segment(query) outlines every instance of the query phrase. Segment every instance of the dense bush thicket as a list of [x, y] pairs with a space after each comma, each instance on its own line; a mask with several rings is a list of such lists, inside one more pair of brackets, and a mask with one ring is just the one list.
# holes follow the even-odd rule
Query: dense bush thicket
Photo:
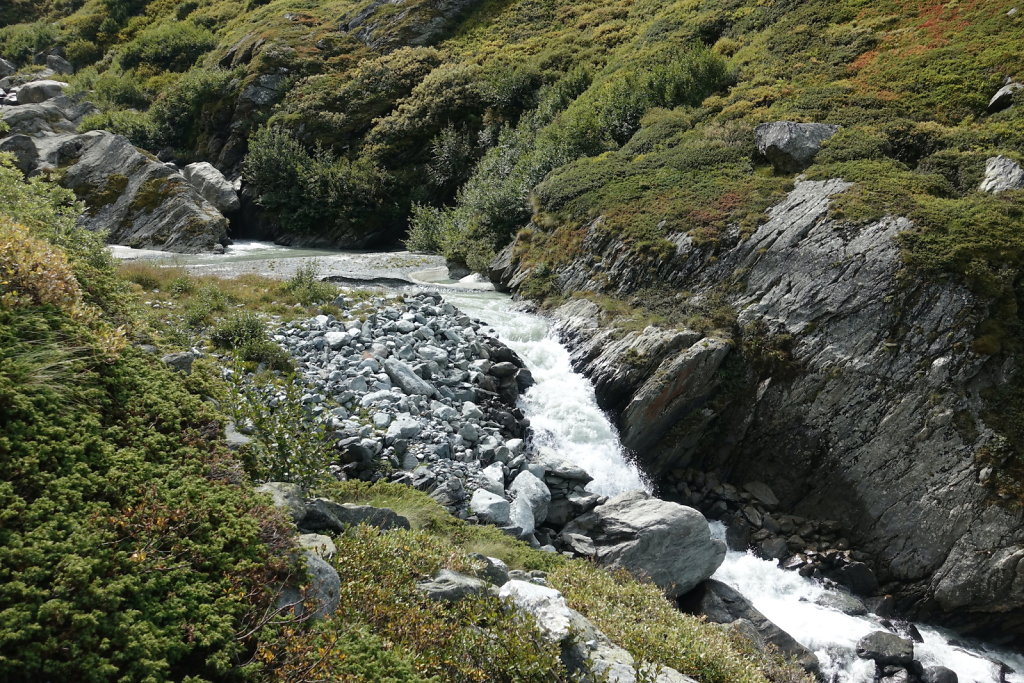
[[372, 231], [373, 227], [388, 223], [390, 208], [382, 205], [384, 176], [370, 161], [352, 161], [319, 147], [309, 152], [289, 131], [270, 126], [259, 129], [250, 141], [250, 148], [244, 166], [244, 178], [258, 192], [259, 203], [278, 218], [286, 231], [327, 236], [346, 231]]
[[218, 439], [222, 424], [208, 405], [156, 359], [124, 345], [125, 329], [134, 320], [126, 288], [116, 276], [98, 237], [75, 228], [77, 208], [61, 188], [42, 181], [23, 182], [18, 172], [3, 164], [0, 168], [0, 412], [4, 417], [0, 431], [0, 517], [0, 675], [6, 680], [155, 680], [190, 677], [229, 679], [247, 677], [246, 663], [267, 631], [258, 627], [281, 581], [293, 571], [287, 552], [290, 542], [282, 522], [244, 487], [246, 477]]

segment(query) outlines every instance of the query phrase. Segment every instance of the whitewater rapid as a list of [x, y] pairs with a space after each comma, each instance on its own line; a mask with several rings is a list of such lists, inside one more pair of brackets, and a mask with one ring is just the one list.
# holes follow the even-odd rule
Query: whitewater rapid
[[651, 492], [651, 487], [634, 463], [629, 462], [619, 442], [618, 434], [607, 416], [598, 406], [593, 386], [585, 377], [573, 370], [568, 351], [550, 332], [547, 319], [515, 309], [509, 298], [492, 292], [451, 290], [444, 293], [446, 299], [469, 315], [482, 321], [525, 361], [537, 383], [521, 398], [521, 408], [530, 421], [535, 443], [582, 467], [595, 479], [586, 488], [595, 493], [610, 496], [639, 489]]

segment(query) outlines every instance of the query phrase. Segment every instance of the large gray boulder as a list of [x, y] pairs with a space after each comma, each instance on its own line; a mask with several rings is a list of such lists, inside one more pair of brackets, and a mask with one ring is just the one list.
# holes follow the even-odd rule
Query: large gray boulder
[[543, 481], [529, 471], [523, 470], [512, 482], [508, 489], [508, 493], [517, 501], [523, 501], [529, 506], [535, 523], [540, 524], [544, 522], [547, 516], [549, 505], [551, 501], [551, 495], [550, 491]]
[[53, 80], [40, 80], [27, 83], [22, 86], [18, 92], [18, 99], [19, 105], [39, 103], [61, 96], [69, 84], [65, 82]]
[[284, 611], [290, 611], [297, 617], [307, 617], [307, 606], [313, 609], [308, 614], [309, 618], [320, 619], [331, 615], [338, 607], [340, 600], [340, 578], [336, 570], [318, 554], [310, 550], [303, 550], [301, 555], [306, 571], [305, 591], [301, 591], [294, 583], [284, 587], [277, 601], [277, 609]]
[[238, 211], [241, 205], [238, 195], [232, 183], [226, 179], [220, 171], [208, 162], [196, 162], [186, 166], [181, 170], [182, 174], [197, 191], [220, 211], [226, 214]]
[[509, 525], [518, 530], [518, 535], [522, 538], [527, 539], [535, 533], [537, 524], [532, 510], [528, 501], [525, 497], [512, 499], [510, 506], [509, 521]]
[[541, 631], [549, 639], [559, 641], [569, 637], [573, 618], [572, 612], [563, 596], [558, 590], [523, 580], [514, 579], [505, 583], [500, 589], [499, 597], [512, 603], [519, 609], [532, 615]]
[[16, 167], [24, 173], [29, 173], [36, 165], [38, 161], [38, 151], [34, 142], [29, 136], [21, 134], [15, 134], [0, 140], [0, 152], [4, 152], [12, 155]]
[[75, 71], [73, 65], [59, 55], [51, 54], [46, 56], [44, 62], [46, 66], [57, 74], [66, 75], [72, 75]]
[[757, 125], [755, 135], [758, 152], [768, 159], [777, 172], [794, 173], [801, 171], [809, 166], [820, 149], [823, 142], [829, 139], [839, 130], [838, 126], [827, 124], [781, 121]]
[[61, 96], [36, 104], [25, 104], [0, 110], [0, 118], [10, 129], [8, 135], [20, 134], [36, 138], [38, 143], [42, 143], [37, 139], [52, 135], [76, 133], [78, 124], [84, 116], [95, 111], [95, 107], [88, 103], [78, 103], [65, 96]]
[[475, 491], [470, 500], [470, 512], [475, 515], [481, 522], [504, 526], [510, 523], [510, 504], [504, 497], [491, 492], [485, 489], [481, 488]]
[[6, 77], [14, 74], [17, 70], [17, 66], [12, 62], [4, 58], [0, 58], [0, 78]]
[[305, 507], [301, 487], [296, 484], [288, 482], [268, 482], [254, 488], [256, 493], [269, 495], [274, 506], [282, 509], [297, 525], [305, 515]]
[[417, 589], [425, 593], [430, 599], [439, 601], [454, 602], [467, 598], [485, 595], [496, 589], [491, 584], [482, 579], [466, 575], [446, 569], [441, 569], [431, 579], [418, 582]]
[[726, 554], [725, 542], [711, 538], [708, 522], [701, 513], [691, 508], [655, 498], [642, 491], [634, 491], [617, 496], [569, 523], [563, 530], [563, 534], [578, 534], [590, 537], [594, 541], [596, 562], [606, 567], [626, 570], [637, 576], [650, 579], [672, 598], [685, 594], [712, 575], [721, 564]]
[[994, 194], [1010, 190], [1024, 189], [1024, 168], [1014, 160], [1002, 155], [987, 159], [984, 179], [978, 188], [982, 191]]
[[308, 534], [302, 534], [296, 537], [296, 542], [299, 547], [314, 553], [323, 559], [329, 561], [336, 554], [337, 549], [332, 539], [328, 536], [320, 534], [310, 533]]
[[389, 358], [384, 361], [384, 369], [391, 381], [409, 395], [419, 395], [431, 397], [436, 395], [437, 391], [433, 385], [419, 377], [407, 363], [395, 358]]

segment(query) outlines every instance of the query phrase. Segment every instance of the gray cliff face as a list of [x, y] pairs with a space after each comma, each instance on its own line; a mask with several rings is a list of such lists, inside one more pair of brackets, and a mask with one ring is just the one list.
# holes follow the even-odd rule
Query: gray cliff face
[[209, 251], [227, 240], [227, 221], [217, 208], [196, 191], [180, 173], [134, 147], [127, 138], [104, 131], [76, 132], [79, 120], [95, 109], [90, 105], [77, 103], [66, 97], [55, 97], [40, 103], [0, 107], [0, 119], [11, 127], [8, 135], [0, 140], [0, 151], [12, 153], [19, 169], [27, 175], [56, 173], [61, 184], [73, 190], [88, 208], [78, 221], [89, 229], [106, 231], [108, 242], [136, 247], [190, 253]]
[[[827, 218], [829, 198], [851, 186], [840, 180], [800, 182], [752, 236], [710, 256], [679, 235], [676, 256], [651, 267], [629, 257], [622, 245], [603, 237], [584, 240], [589, 253], [558, 275], [563, 291], [598, 290], [591, 268], [603, 270], [620, 295], [651, 286], [709, 296], [722, 293], [738, 314], [738, 328], [792, 336], [786, 373], [759, 369], [739, 343], [694, 332], [653, 328], [621, 334], [599, 324], [596, 305], [575, 299], [554, 313], [559, 331], [570, 346], [576, 366], [594, 379], [601, 401], [618, 416], [624, 443], [664, 482], [683, 467], [712, 471], [737, 485], [756, 480], [770, 482], [783, 510], [810, 518], [840, 520], [854, 546], [870, 555], [884, 592], [894, 593], [906, 614], [945, 621], [960, 628], [1024, 637], [1024, 513], [995, 501], [974, 456], [999, 437], [983, 423], [981, 392], [1006, 380], [1013, 364], [972, 352], [972, 341], [986, 307], [961, 285], [929, 283], [903, 275], [897, 236], [913, 226], [906, 218], [887, 218], [864, 226], [841, 223]], [[505, 282], [521, 282], [523, 275], [507, 258], [494, 266]]]

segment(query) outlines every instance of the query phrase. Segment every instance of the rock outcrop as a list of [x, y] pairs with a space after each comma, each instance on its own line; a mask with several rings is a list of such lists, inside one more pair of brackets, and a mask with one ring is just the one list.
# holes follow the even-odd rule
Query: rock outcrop
[[[504, 584], [499, 591], [499, 597], [512, 603], [519, 609], [532, 615], [542, 633], [550, 640], [561, 644], [563, 660], [572, 671], [595, 674], [601, 679], [613, 683], [637, 683], [637, 664], [631, 654], [614, 643], [591, 622], [578, 612], [569, 607], [563, 595], [555, 589], [520, 579], [513, 579]], [[692, 679], [669, 667], [661, 667], [654, 679], [654, 683], [695, 683]], [[583, 680], [592, 680], [585, 675]]]
[[196, 190], [200, 194], [223, 214], [233, 213], [239, 210], [241, 206], [238, 194], [234, 186], [221, 172], [208, 162], [197, 162], [185, 166], [182, 170], [182, 174]]
[[1008, 108], [1013, 105], [1020, 96], [1020, 91], [1024, 90], [1024, 84], [1010, 80], [993, 95], [989, 102], [987, 109], [989, 113], [995, 113]]
[[430, 0], [426, 2], [414, 3], [403, 0], [373, 0], [345, 23], [345, 27], [370, 47], [379, 50], [392, 50], [405, 45], [426, 46], [437, 42], [448, 34], [468, 12], [480, 4], [480, 0]]
[[738, 592], [727, 585], [715, 580], [708, 580], [680, 600], [680, 606], [684, 611], [705, 616], [711, 623], [726, 624], [736, 624], [737, 629], [747, 632], [753, 642], [763, 650], [773, 647], [785, 656], [794, 658], [806, 671], [815, 672], [819, 670], [819, 663], [815, 654], [799, 643], [791, 636], [769, 620]]
[[54, 80], [41, 80], [29, 82], [24, 85], [17, 91], [18, 101], [19, 104], [36, 104], [60, 96], [68, 86], [68, 83]]
[[[660, 480], [681, 467], [717, 474], [723, 483], [769, 482], [779, 502], [773, 516], [790, 514], [809, 519], [842, 521], [831, 533], [862, 553], [852, 558], [874, 573], [902, 613], [1021, 643], [1024, 635], [1024, 511], [997, 503], [977, 457], [998, 439], [986, 422], [983, 395], [1004, 383], [1013, 365], [973, 351], [975, 331], [986, 314], [986, 304], [961, 284], [906, 277], [897, 238], [914, 226], [905, 218], [889, 217], [867, 224], [849, 224], [828, 217], [830, 198], [851, 185], [835, 180], [798, 182], [787, 198], [768, 212], [767, 220], [746, 240], [736, 231], [715, 248], [698, 247], [685, 235], [674, 235], [675, 255], [659, 261], [632, 258], [627, 247], [603, 230], [586, 231], [578, 258], [553, 276], [563, 292], [609, 290], [622, 296], [646, 287], [686, 293], [681, 305], [713, 298], [737, 312], [732, 344], [685, 329], [611, 332], [592, 303], [575, 301], [554, 312], [561, 335], [571, 348], [575, 367], [595, 379], [600, 403], [619, 417], [619, 426], [639, 458]], [[509, 253], [494, 269], [513, 290], [525, 274]], [[800, 554], [783, 541], [780, 556]], [[651, 422], [631, 422], [632, 416], [655, 416]]]
[[[106, 232], [109, 242], [135, 247], [190, 253], [210, 251], [227, 241], [227, 219], [194, 189], [182, 175], [136, 148], [125, 137], [102, 131], [76, 132], [79, 121], [95, 108], [58, 95], [41, 102], [0, 108], [0, 120], [8, 124], [10, 131], [0, 142], [0, 151], [12, 152], [19, 168], [29, 176], [45, 172], [57, 174], [61, 184], [73, 190], [87, 207], [79, 222], [87, 228]], [[19, 97], [30, 87], [31, 83], [20, 88]]]
[[981, 191], [995, 194], [1011, 190], [1024, 189], [1024, 169], [1017, 162], [1003, 155], [999, 155], [988, 159], [986, 163], [985, 176], [979, 188]]

